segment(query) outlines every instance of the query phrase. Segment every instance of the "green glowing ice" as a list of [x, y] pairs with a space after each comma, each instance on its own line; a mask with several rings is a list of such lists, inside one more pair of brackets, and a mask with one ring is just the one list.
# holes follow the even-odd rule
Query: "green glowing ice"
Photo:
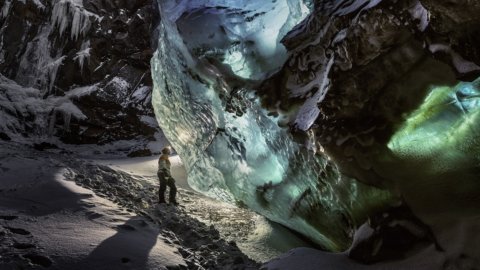
[[391, 139], [387, 146], [393, 153], [383, 171], [384, 175], [412, 208], [414, 212], [426, 221], [433, 222], [439, 218], [447, 216], [457, 219], [460, 215], [465, 216], [478, 215], [478, 206], [480, 206], [480, 184], [478, 180], [480, 175], [480, 79], [470, 83], [462, 82], [453, 87], [434, 87], [421, 106], [407, 117], [403, 125]]
[[469, 148], [473, 147], [478, 148], [478, 142], [475, 137], [478, 132], [480, 107], [480, 79], [470, 83], [462, 82], [453, 87], [446, 86], [433, 88], [421, 106], [409, 116], [403, 125], [390, 141], [388, 147], [400, 156], [427, 155], [434, 152], [448, 149], [453, 150], [466, 150], [465, 147]]

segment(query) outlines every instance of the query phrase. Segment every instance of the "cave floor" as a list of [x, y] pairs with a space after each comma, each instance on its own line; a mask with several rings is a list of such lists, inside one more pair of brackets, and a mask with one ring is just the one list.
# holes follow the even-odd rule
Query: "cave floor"
[[0, 190], [0, 269], [15, 269], [19, 268], [34, 269], [113, 269], [209, 269], [258, 269], [258, 262], [265, 262], [292, 248], [308, 245], [287, 230], [248, 210], [208, 198], [192, 190], [186, 182], [186, 174], [178, 157], [172, 157], [172, 173], [177, 182], [179, 206], [167, 205], [160, 206], [155, 203], [158, 187], [156, 172], [157, 157], [137, 158], [114, 158], [93, 159], [86, 156], [79, 157], [66, 149], [50, 149], [39, 151], [27, 145], [0, 143], [0, 169], [1, 173]]
[[[193, 190], [189, 185], [187, 181], [187, 174], [179, 156], [174, 156], [170, 158], [172, 164], [171, 173], [176, 182], [178, 190], [177, 198], [180, 204], [180, 209], [190, 216], [218, 230], [222, 238], [229, 242], [232, 241], [236, 243], [242, 252], [251, 258], [259, 262], [266, 262], [296, 247], [311, 247], [310, 244], [304, 241], [287, 229], [280, 225], [272, 222], [246, 208], [240, 208], [234, 205], [209, 198]], [[158, 186], [158, 179], [156, 175], [158, 157], [152, 157], [128, 158], [95, 160], [94, 162], [99, 164], [108, 166], [113, 169], [127, 173], [136, 179], [140, 182], [145, 181], [150, 183], [154, 186]]]

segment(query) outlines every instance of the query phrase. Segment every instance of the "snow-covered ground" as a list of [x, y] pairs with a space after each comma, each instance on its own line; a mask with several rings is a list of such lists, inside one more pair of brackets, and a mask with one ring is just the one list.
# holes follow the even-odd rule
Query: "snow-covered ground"
[[[247, 209], [239, 207], [212, 199], [196, 192], [188, 185], [187, 178], [187, 174], [179, 157], [174, 156], [170, 158], [172, 165], [172, 175], [176, 181], [176, 185], [180, 189], [178, 197], [181, 205], [188, 214], [206, 224], [214, 226], [220, 233], [222, 237], [228, 241], [234, 241], [245, 254], [256, 261], [263, 262], [270, 260], [295, 247], [307, 247], [311, 246], [283, 226], [270, 222], [265, 218]], [[158, 156], [150, 157], [110, 159], [95, 160], [96, 163], [108, 166], [113, 169], [127, 173], [140, 181], [146, 181], [154, 185], [158, 185], [158, 179], [156, 175], [157, 168]]]
[[160, 234], [160, 229], [153, 223], [133, 213], [110, 201], [96, 196], [93, 191], [80, 187], [66, 177], [67, 168], [51, 155], [2, 144], [0, 160], [1, 179], [0, 184], [0, 249], [0, 269], [16, 269], [49, 267], [53, 269], [128, 269], [137, 268], [160, 269], [164, 267], [182, 266], [185, 268], [187, 264], [174, 245], [168, 243], [169, 239]]
[[129, 158], [95, 155], [96, 160], [87, 157], [90, 147], [81, 147], [81, 157], [70, 150], [60, 149], [49, 149], [39, 151], [28, 145], [11, 142], [5, 143], [0, 142], [0, 269], [209, 269], [258, 269], [259, 265], [253, 261], [265, 262], [292, 248], [309, 245], [287, 230], [246, 209], [213, 200], [193, 191], [186, 182], [186, 173], [178, 157], [172, 157], [172, 171], [178, 185], [180, 206], [156, 205], [158, 182], [156, 175], [157, 157]]
[[[166, 206], [159, 208], [153, 203], [156, 197], [156, 188], [145, 183], [136, 182], [137, 179], [100, 165], [73, 157], [71, 153], [61, 150], [37, 151], [27, 146], [11, 143], [0, 143], [0, 269], [194, 269], [257, 269], [257, 264], [246, 257], [233, 242], [224, 241], [215, 229], [189, 216], [182, 207]], [[144, 190], [141, 201], [131, 193], [139, 194], [139, 190]], [[108, 189], [110, 184], [115, 185], [117, 189]], [[80, 187], [79, 184], [89, 188]]]
[[[423, 246], [408, 253], [403, 258], [369, 265], [361, 264], [349, 258], [348, 252], [335, 254], [313, 249], [291, 232], [244, 208], [220, 202], [206, 197], [192, 190], [188, 185], [185, 171], [178, 157], [172, 157], [172, 171], [179, 188], [179, 206], [157, 205], [158, 181], [156, 175], [157, 157], [127, 158], [102, 150], [100, 154], [93, 146], [37, 150], [28, 145], [11, 142], [0, 142], [0, 270], [21, 269], [222, 269], [260, 269], [260, 263], [266, 262], [262, 269], [288, 270], [293, 269], [346, 269], [401, 270], [408, 269], [433, 270], [440, 269], [451, 270], [478, 269], [480, 218], [459, 219], [432, 228], [437, 238], [441, 251], [433, 245]], [[365, 223], [357, 233], [356, 244], [368, 238], [372, 231]]]

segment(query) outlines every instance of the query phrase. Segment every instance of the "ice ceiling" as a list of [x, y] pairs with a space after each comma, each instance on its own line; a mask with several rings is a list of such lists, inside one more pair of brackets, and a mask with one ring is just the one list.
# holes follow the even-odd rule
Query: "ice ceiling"
[[[157, 118], [166, 136], [181, 157], [187, 169], [189, 183], [196, 189], [210, 196], [245, 205], [275, 221], [304, 234], [317, 243], [330, 250], [343, 250], [349, 245], [355, 229], [373, 212], [395, 201], [390, 193], [361, 183], [342, 174], [328, 155], [316, 147], [313, 138], [299, 143], [282, 124], [282, 114], [272, 114], [263, 108], [255, 90], [259, 83], [281, 67], [287, 59], [287, 52], [280, 42], [283, 36], [309, 14], [310, 1], [286, 0], [262, 1], [216, 0], [188, 1], [169, 0], [160, 2], [161, 21], [158, 27], [158, 48], [152, 61], [152, 72], [155, 84], [153, 102]], [[450, 164], [453, 155], [478, 152], [478, 141], [473, 135], [462, 141], [457, 140], [459, 134], [473, 128], [478, 117], [479, 81], [472, 83], [463, 83], [453, 87], [434, 87], [422, 106], [410, 115], [388, 144], [389, 154], [398, 162], [382, 164], [383, 168], [398, 171], [394, 166], [403, 166], [404, 178], [413, 177], [407, 173], [420, 164], [423, 157], [430, 158], [435, 155], [446, 160], [440, 164]], [[468, 165], [479, 160], [473, 153]], [[419, 148], [418, 141], [429, 141]], [[446, 148], [453, 151], [440, 155]]]

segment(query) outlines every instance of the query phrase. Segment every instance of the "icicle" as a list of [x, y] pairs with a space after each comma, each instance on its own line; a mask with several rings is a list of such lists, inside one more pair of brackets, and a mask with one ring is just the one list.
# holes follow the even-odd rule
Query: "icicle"
[[52, 117], [51, 115], [48, 128], [48, 132], [47, 135], [49, 136], [53, 136], [54, 134], [56, 119], [57, 110], [56, 112], [55, 108], [52, 112]]
[[49, 90], [49, 66], [54, 60], [51, 56], [51, 45], [48, 37], [51, 30], [51, 26], [43, 26], [39, 33], [32, 41], [27, 44], [25, 52], [19, 61], [20, 65], [15, 80], [22, 82], [22, 86], [33, 87], [47, 91]]
[[87, 63], [88, 62], [90, 55], [90, 49], [91, 51], [90, 45], [90, 41], [88, 40], [86, 41], [84, 41], [81, 46], [81, 50], [78, 52], [74, 58], [74, 61], [78, 61], [78, 63], [80, 67], [80, 72], [83, 72], [83, 67], [86, 59]]
[[85, 36], [90, 29], [91, 25], [90, 18], [100, 19], [96, 15], [86, 10], [83, 6], [82, 0], [59, 0], [54, 6], [52, 13], [51, 20], [52, 25], [58, 29], [61, 38], [66, 30], [70, 27], [70, 38], [73, 40], [77, 40], [81, 36]]
[[6, 0], [3, 6], [0, 14], [0, 18], [2, 19], [6, 17], [9, 13], [11, 6], [12, 0]]
[[48, 93], [50, 93], [53, 88], [56, 78], [59, 67], [63, 64], [63, 60], [67, 57], [65, 56], [64, 56], [57, 58], [57, 59], [47, 65], [47, 71], [49, 82], [48, 89]]
[[64, 126], [64, 130], [65, 132], [69, 132], [70, 130], [70, 125], [72, 114], [69, 112], [63, 112]]

